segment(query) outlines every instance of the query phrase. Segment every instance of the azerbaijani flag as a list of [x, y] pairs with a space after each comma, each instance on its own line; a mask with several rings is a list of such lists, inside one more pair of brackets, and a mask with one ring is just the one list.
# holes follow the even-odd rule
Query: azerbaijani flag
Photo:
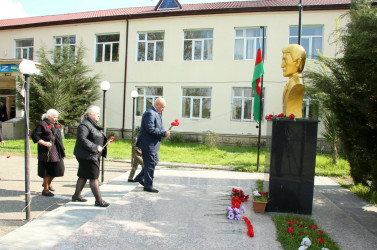
[[259, 43], [258, 46], [257, 54], [256, 58], [255, 65], [252, 83], [252, 87], [254, 91], [255, 95], [254, 96], [254, 108], [253, 113], [254, 117], [258, 124], [260, 123], [260, 110], [262, 81], [262, 76], [264, 73], [263, 61], [261, 47]]

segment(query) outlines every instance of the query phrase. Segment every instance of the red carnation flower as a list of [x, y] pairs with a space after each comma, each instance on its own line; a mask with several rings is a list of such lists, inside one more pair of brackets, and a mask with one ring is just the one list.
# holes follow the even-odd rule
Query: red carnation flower
[[51, 125], [48, 125], [47, 128], [50, 129], [51, 129]]
[[179, 126], [179, 122], [178, 119], [175, 119], [171, 124], [170, 128], [169, 129], [170, 131], [172, 127], [175, 126]]
[[309, 226], [310, 229], [315, 230], [319, 227], [317, 226], [313, 224], [314, 225]]
[[287, 232], [291, 234], [292, 233], [294, 233], [294, 228], [292, 227], [288, 227], [287, 230]]
[[287, 223], [291, 226], [297, 224], [294, 222], [290, 221]]
[[292, 115], [289, 115], [289, 119], [292, 120], [295, 118], [294, 114], [290, 114]]
[[317, 238], [317, 239], [320, 244], [324, 244], [324, 240], [321, 238]]
[[61, 127], [58, 123], [56, 126], [56, 128], [60, 128]]
[[324, 233], [321, 229], [320, 231], [319, 229], [318, 234], [323, 235], [324, 235]]

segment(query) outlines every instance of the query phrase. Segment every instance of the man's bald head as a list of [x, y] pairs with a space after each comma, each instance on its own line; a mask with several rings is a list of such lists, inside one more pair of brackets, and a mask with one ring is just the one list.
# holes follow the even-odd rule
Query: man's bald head
[[159, 114], [161, 114], [164, 110], [166, 106], [166, 100], [164, 98], [160, 97], [156, 99], [154, 103], [154, 106]]

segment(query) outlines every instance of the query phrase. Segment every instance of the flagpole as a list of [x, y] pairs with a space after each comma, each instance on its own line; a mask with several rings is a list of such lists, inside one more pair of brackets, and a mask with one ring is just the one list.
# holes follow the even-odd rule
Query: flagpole
[[[262, 74], [261, 85], [261, 92], [260, 99], [259, 116], [258, 135], [258, 143], [257, 162], [257, 173], [259, 170], [259, 161], [260, 155], [261, 129], [261, 124], [262, 118], [263, 112], [262, 114], [263, 108], [263, 76]], [[262, 30], [262, 57], [264, 61], [264, 45], [265, 47], [264, 41], [265, 36], [264, 31], [265, 27], [264, 26], [260, 26], [260, 27]]]

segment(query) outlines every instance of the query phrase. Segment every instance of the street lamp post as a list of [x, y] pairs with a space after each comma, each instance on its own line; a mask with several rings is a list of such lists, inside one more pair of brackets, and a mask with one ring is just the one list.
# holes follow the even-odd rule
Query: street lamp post
[[301, 41], [302, 25], [302, 19], [301, 21], [302, 17], [302, 0], [300, 0], [298, 7], [299, 7], [299, 18], [298, 33], [298, 44], [301, 45]]
[[24, 59], [19, 65], [20, 72], [24, 75], [25, 79], [25, 94], [24, 98], [25, 128], [25, 194], [26, 220], [29, 221], [30, 219], [30, 204], [31, 200], [30, 189], [30, 172], [29, 161], [30, 157], [29, 126], [29, 100], [30, 78], [31, 74], [39, 74], [39, 70], [35, 67], [35, 62], [28, 60]]
[[[103, 126], [105, 136], [106, 134], [106, 114], [105, 110], [106, 104], [106, 90], [107, 92], [110, 88], [110, 83], [107, 81], [102, 81], [101, 84], [101, 88], [103, 91]], [[102, 155], [102, 160], [101, 177], [101, 181], [103, 184], [104, 180], [104, 158]]]
[[[131, 148], [132, 148], [134, 136], [134, 128], [135, 112], [135, 101], [138, 96], [138, 92], [135, 90], [134, 89], [131, 93], [131, 97], [133, 98], [133, 102], [132, 115], [132, 129], [131, 144]], [[133, 148], [131, 151], [131, 168], [133, 165], [133, 158], [132, 154]]]

